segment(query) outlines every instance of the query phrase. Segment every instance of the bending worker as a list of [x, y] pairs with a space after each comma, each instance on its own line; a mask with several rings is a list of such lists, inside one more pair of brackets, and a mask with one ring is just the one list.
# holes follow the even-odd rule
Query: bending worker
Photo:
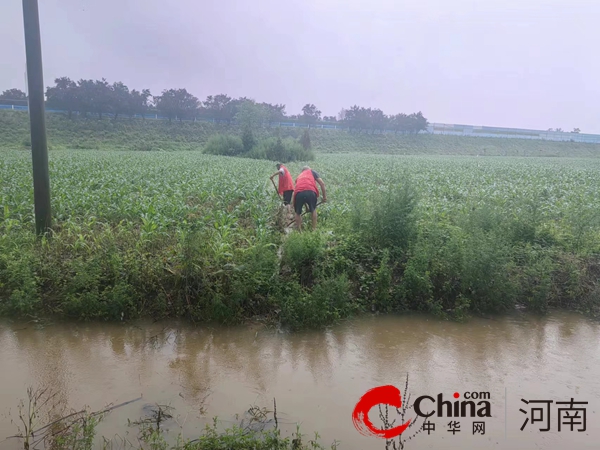
[[272, 181], [275, 176], [279, 175], [278, 184], [278, 193], [283, 196], [284, 204], [288, 210], [288, 212], [291, 212], [291, 205], [292, 197], [294, 190], [294, 182], [290, 173], [288, 169], [281, 163], [277, 163], [276, 166], [278, 171], [273, 174], [270, 178]]
[[302, 228], [302, 220], [301, 215], [304, 204], [307, 204], [312, 217], [312, 229], [315, 230], [317, 222], [317, 214], [316, 210], [319, 193], [317, 183], [320, 185], [322, 193], [322, 203], [327, 201], [325, 185], [318, 173], [306, 165], [302, 170], [301, 174], [297, 177], [295, 190], [293, 194], [293, 198], [292, 203], [295, 209], [295, 219], [297, 228], [300, 232]]

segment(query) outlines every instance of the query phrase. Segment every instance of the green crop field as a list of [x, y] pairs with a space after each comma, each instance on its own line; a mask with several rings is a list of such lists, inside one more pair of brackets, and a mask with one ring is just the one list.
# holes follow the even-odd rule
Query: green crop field
[[[597, 316], [600, 310], [598, 253], [600, 249], [600, 161], [595, 159], [319, 154], [311, 166], [321, 174], [328, 190], [328, 203], [320, 206], [318, 232], [291, 233], [286, 239], [278, 213], [279, 202], [268, 176], [275, 171], [272, 162], [206, 155], [193, 151], [151, 152], [76, 150], [49, 152], [54, 222], [53, 238], [37, 240], [33, 237], [31, 154], [25, 150], [3, 150], [0, 165], [0, 306], [2, 314], [120, 320], [144, 316], [183, 316], [196, 320], [239, 321], [256, 315], [292, 326], [321, 326], [364, 311], [423, 311], [456, 317], [509, 310], [519, 304], [540, 312], [558, 306]], [[297, 176], [302, 163], [289, 164], [292, 175]]]

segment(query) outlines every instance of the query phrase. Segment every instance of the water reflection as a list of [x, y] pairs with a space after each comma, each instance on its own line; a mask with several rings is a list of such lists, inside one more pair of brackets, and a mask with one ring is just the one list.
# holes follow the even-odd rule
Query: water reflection
[[[319, 430], [325, 437], [355, 436], [344, 448], [377, 448], [373, 442], [356, 436], [348, 417], [354, 403], [365, 390], [380, 384], [393, 384], [403, 387], [406, 374], [410, 374], [412, 392], [435, 393], [465, 389], [491, 391], [494, 397], [494, 407], [502, 412], [504, 387], [509, 386], [516, 394], [527, 393], [570, 397], [574, 392], [600, 399], [600, 326], [577, 315], [559, 314], [543, 317], [517, 314], [501, 318], [472, 320], [466, 323], [445, 322], [418, 316], [366, 317], [323, 332], [314, 331], [289, 335], [254, 327], [197, 327], [181, 323], [124, 325], [120, 324], [69, 325], [63, 324], [37, 329], [30, 325], [0, 325], [0, 409], [14, 408], [29, 386], [49, 386], [74, 408], [84, 405], [99, 409], [109, 402], [125, 401], [143, 394], [145, 403], [161, 402], [198, 412], [205, 399], [209, 398], [209, 414], [231, 417], [258, 399], [268, 406], [274, 397], [288, 408], [280, 412], [291, 420], [303, 420], [310, 429]], [[110, 431], [119, 430], [128, 414], [140, 412], [130, 408], [107, 422]], [[15, 433], [8, 419], [0, 418], [0, 436]], [[501, 422], [490, 433], [503, 434]], [[600, 431], [589, 432], [599, 438]], [[465, 449], [471, 445], [462, 441]]]

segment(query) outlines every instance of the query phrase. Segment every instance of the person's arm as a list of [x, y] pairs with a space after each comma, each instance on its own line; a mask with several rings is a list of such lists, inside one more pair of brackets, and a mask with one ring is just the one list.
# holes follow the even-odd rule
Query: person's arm
[[324, 204], [327, 200], [326, 191], [325, 185], [321, 178], [317, 178], [316, 180], [319, 185], [320, 185], [322, 193], [322, 201]]
[[293, 190], [292, 198], [291, 200], [291, 204], [295, 209], [295, 204], [296, 190]]
[[283, 169], [279, 169], [278, 171], [273, 174], [270, 178], [271, 178], [271, 181], [275, 176], [279, 175], [282, 175], [282, 177], [285, 173]]

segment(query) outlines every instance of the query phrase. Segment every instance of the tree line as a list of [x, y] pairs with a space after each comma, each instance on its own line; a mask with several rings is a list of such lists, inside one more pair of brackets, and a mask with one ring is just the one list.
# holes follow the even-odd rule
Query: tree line
[[[428, 121], [421, 113], [386, 115], [382, 110], [362, 107], [356, 105], [341, 110], [337, 116], [323, 116], [320, 110], [313, 104], [306, 104], [299, 114], [288, 115], [284, 104], [259, 103], [247, 97], [233, 98], [225, 94], [211, 95], [202, 101], [184, 89], [166, 89], [159, 95], [152, 95], [149, 89], [131, 90], [122, 82], [109, 83], [106, 79], [74, 81], [67, 77], [54, 79], [54, 85], [46, 89], [46, 104], [48, 108], [62, 110], [71, 118], [76, 111], [85, 117], [91, 115], [100, 118], [108, 114], [114, 117], [133, 117], [137, 115], [159, 114], [169, 120], [212, 119], [229, 124], [234, 122], [252, 126], [260, 126], [264, 123], [277, 122], [288, 120], [306, 123], [309, 127], [321, 123], [331, 123], [343, 125], [358, 132], [374, 133], [378, 131], [393, 130], [397, 133], [417, 133], [427, 129]], [[26, 94], [18, 89], [9, 89], [0, 94], [0, 102], [6, 104], [26, 104]]]

